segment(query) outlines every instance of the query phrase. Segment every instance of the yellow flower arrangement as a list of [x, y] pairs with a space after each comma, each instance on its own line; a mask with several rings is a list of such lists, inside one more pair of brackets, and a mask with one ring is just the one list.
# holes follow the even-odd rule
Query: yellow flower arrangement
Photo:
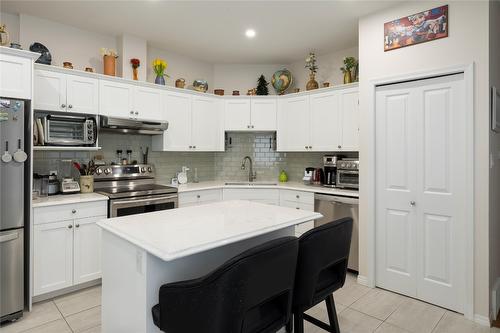
[[165, 72], [168, 66], [168, 64], [165, 60], [158, 58], [157, 58], [153, 60], [152, 64], [153, 70], [157, 76], [165, 76], [169, 77]]

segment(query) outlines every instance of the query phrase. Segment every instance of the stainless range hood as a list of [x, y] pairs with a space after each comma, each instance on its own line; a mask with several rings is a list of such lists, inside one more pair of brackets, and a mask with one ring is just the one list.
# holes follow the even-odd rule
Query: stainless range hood
[[142, 121], [126, 119], [115, 118], [104, 116], [100, 116], [100, 131], [105, 132], [123, 133], [132, 134], [136, 134], [157, 135], [162, 134], [168, 127], [168, 122], [158, 122]]

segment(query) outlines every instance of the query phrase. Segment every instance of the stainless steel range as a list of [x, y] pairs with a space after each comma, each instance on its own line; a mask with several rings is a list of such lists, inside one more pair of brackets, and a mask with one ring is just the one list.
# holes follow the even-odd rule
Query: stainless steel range
[[112, 165], [100, 166], [97, 168], [94, 176], [96, 192], [103, 194], [109, 197], [108, 210], [108, 217], [114, 217], [130, 215], [177, 208], [178, 202], [177, 188], [169, 186], [159, 185], [155, 183], [155, 171], [153, 165], [139, 164], [134, 165]]

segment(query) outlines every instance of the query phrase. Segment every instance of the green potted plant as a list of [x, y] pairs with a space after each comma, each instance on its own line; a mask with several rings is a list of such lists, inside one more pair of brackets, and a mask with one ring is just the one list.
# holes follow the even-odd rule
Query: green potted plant
[[344, 66], [340, 68], [344, 75], [344, 84], [352, 83], [353, 79], [352, 70], [357, 66], [358, 62], [354, 57], [345, 57], [343, 60]]

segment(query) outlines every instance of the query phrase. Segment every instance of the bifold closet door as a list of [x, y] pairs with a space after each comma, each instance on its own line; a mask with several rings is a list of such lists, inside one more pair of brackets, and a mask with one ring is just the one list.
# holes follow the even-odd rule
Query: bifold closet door
[[466, 107], [464, 74], [458, 74], [378, 87], [376, 93], [376, 285], [462, 313], [464, 300], [464, 235], [466, 206], [465, 195], [466, 163]]

